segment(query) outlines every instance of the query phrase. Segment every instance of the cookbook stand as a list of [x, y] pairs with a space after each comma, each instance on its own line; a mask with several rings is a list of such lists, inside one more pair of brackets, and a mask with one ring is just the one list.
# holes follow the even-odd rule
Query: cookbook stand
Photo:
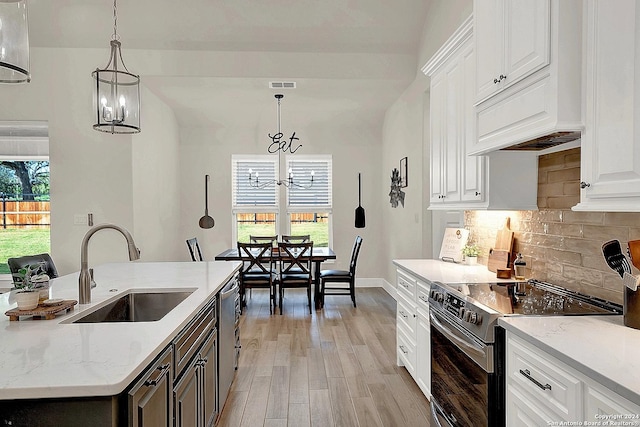
[[462, 252], [463, 247], [467, 244], [469, 232], [469, 230], [461, 228], [446, 228], [439, 256], [442, 261], [457, 263], [462, 262], [463, 255]]

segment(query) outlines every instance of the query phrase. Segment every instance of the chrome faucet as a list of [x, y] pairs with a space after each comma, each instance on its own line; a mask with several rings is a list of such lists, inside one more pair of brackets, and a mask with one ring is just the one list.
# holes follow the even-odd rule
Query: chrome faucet
[[130, 233], [125, 229], [116, 225], [110, 224], [101, 224], [95, 226], [88, 230], [83, 239], [81, 246], [81, 268], [79, 278], [79, 304], [87, 304], [91, 302], [91, 288], [92, 276], [90, 273], [88, 266], [88, 244], [91, 237], [99, 230], [110, 228], [119, 231], [125, 238], [127, 242], [129, 257], [131, 261], [136, 260], [140, 258], [140, 251], [136, 248], [135, 243]]

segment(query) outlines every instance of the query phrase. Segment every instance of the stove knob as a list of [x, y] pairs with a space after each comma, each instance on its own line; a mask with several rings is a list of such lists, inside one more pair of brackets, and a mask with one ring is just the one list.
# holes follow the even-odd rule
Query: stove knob
[[471, 314], [474, 313], [470, 310], [465, 309], [464, 313], [463, 311], [463, 316], [460, 318], [466, 322], [470, 322]]
[[436, 300], [439, 302], [443, 302], [444, 300], [444, 294], [440, 292], [437, 292], [436, 295]]
[[475, 312], [472, 312], [469, 319], [469, 323], [477, 325], [480, 324], [482, 318]]
[[463, 307], [462, 307], [460, 308], [459, 309], [458, 316], [460, 319], [464, 319], [465, 314], [467, 311], [467, 309]]

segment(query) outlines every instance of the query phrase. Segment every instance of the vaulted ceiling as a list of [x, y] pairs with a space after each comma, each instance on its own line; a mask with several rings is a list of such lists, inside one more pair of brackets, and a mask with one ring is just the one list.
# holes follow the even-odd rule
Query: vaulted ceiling
[[[418, 51], [429, 0], [268, 0], [119, 0], [117, 4], [117, 26], [125, 62], [131, 71], [141, 75], [142, 83], [172, 107], [182, 126], [208, 126], [222, 123], [235, 125], [272, 118], [275, 109], [274, 90], [268, 88], [268, 82], [279, 80], [296, 81], [297, 89], [284, 91], [283, 119], [310, 122], [349, 120], [374, 124], [415, 77]], [[108, 44], [113, 32], [113, 2], [108, 0], [29, 0], [30, 46], [51, 48], [104, 48], [105, 65], [108, 58]]]

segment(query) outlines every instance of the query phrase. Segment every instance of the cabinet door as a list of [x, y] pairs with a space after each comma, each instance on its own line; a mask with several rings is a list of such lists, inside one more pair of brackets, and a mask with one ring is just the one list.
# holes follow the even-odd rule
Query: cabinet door
[[430, 398], [430, 385], [431, 366], [430, 327], [428, 313], [418, 308], [416, 339], [417, 342], [416, 347], [417, 358], [416, 363], [416, 382], [426, 396]]
[[504, 51], [504, 0], [474, 0], [474, 24], [476, 76], [476, 100], [480, 101], [497, 92], [500, 82], [495, 83], [503, 69]]
[[636, 425], [640, 420], [640, 407], [630, 402], [612, 391], [594, 384], [590, 381], [586, 391], [586, 411], [584, 419], [587, 421], [596, 421], [604, 419], [601, 415], [618, 415], [623, 417], [617, 421], [624, 421], [630, 423], [627, 425]]
[[129, 406], [129, 425], [137, 427], [165, 426], [169, 427], [173, 425], [172, 401], [171, 386], [172, 382], [171, 349], [167, 349], [158, 360], [147, 372], [143, 377], [131, 390], [128, 394]]
[[201, 415], [199, 399], [199, 392], [201, 380], [199, 363], [199, 359], [195, 358], [184, 372], [183, 376], [174, 387], [175, 413], [175, 427], [197, 427], [201, 426]]
[[446, 103], [445, 80], [442, 74], [432, 76], [430, 91], [430, 176], [430, 204], [441, 204], [443, 201], [443, 193], [445, 173], [445, 167], [444, 163], [445, 155], [445, 146], [446, 116], [445, 109]]
[[607, 1], [590, 0], [586, 3], [585, 98], [585, 129], [582, 135], [582, 156], [581, 169], [582, 179], [587, 186], [581, 193], [581, 204], [575, 209], [586, 210], [640, 211], [640, 132], [640, 104], [640, 44], [638, 37], [640, 22], [640, 5], [634, 0], [619, 0], [613, 8]]
[[549, 64], [550, 58], [550, 0], [506, 0], [504, 6], [504, 26], [505, 30], [504, 39], [504, 68], [500, 72], [505, 78], [502, 82], [504, 88], [516, 82]]
[[205, 343], [200, 351], [201, 367], [203, 381], [202, 398], [205, 426], [210, 426], [214, 424], [217, 413], [217, 398], [216, 394], [217, 382], [217, 362], [216, 358], [217, 352], [217, 331], [214, 331]]
[[508, 389], [506, 399], [506, 425], [512, 427], [537, 427], [551, 425], [554, 421], [558, 423], [558, 416], [549, 414], [535, 405], [530, 398], [525, 397], [517, 390], [512, 387]]

